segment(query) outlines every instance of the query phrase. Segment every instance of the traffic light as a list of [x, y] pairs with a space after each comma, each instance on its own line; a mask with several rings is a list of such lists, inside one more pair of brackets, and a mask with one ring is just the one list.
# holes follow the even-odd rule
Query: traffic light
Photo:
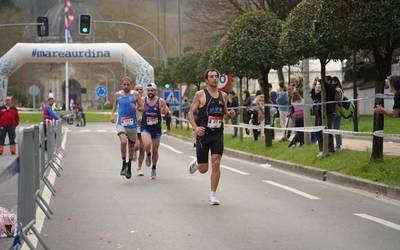
[[37, 17], [37, 23], [41, 23], [37, 25], [37, 35], [40, 37], [44, 37], [49, 35], [49, 29], [48, 18], [46, 17]]
[[79, 33], [85, 35], [89, 35], [91, 30], [91, 16], [87, 14], [82, 14], [81, 16], [80, 14], [79, 27]]
[[171, 84], [167, 82], [168, 83], [164, 83], [164, 89], [169, 89], [171, 86]]

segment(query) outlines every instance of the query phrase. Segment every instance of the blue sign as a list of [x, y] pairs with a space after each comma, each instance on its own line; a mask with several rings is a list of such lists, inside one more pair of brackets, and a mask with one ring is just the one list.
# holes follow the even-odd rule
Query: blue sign
[[106, 86], [100, 85], [96, 88], [96, 95], [99, 97], [106, 97], [107, 95], [107, 88], [105, 87]]
[[171, 107], [169, 108], [174, 110], [179, 108], [180, 102], [180, 91], [178, 90], [164, 90], [163, 93], [163, 98], [169, 105]]

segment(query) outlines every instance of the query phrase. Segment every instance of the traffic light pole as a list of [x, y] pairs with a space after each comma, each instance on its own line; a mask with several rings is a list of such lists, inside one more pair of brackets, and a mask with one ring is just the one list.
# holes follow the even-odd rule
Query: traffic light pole
[[131, 22], [123, 21], [117, 21], [99, 20], [94, 20], [91, 22], [96, 23], [117, 24], [120, 24], [132, 26], [140, 29], [144, 31], [154, 39], [160, 48], [162, 53], [163, 61], [164, 65], [167, 66], [167, 55], [165, 50], [163, 46], [157, 37], [150, 31], [142, 26]]

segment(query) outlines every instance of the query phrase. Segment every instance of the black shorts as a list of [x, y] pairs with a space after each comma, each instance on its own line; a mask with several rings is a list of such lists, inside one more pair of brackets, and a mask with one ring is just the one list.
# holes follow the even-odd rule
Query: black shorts
[[211, 151], [211, 155], [216, 154], [221, 155], [222, 157], [224, 147], [223, 140], [223, 133], [217, 133], [219, 134], [207, 135], [202, 137], [198, 137], [196, 141], [196, 146], [197, 162], [200, 163], [208, 163], [208, 160], [209, 150]]

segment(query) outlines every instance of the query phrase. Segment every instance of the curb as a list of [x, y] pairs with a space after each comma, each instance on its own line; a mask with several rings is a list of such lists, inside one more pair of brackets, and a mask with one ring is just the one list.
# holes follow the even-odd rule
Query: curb
[[[377, 194], [386, 196], [393, 199], [400, 200], [400, 187], [385, 184], [371, 181], [356, 177], [346, 175], [331, 171], [323, 170], [312, 167], [271, 158], [252, 154], [236, 150], [224, 148], [224, 154], [233, 157], [258, 163], [269, 163], [272, 167], [286, 171], [296, 173], [315, 179], [341, 185], [344, 186], [363, 190]], [[178, 135], [168, 134], [168, 135], [187, 141], [193, 141], [189, 138]]]

